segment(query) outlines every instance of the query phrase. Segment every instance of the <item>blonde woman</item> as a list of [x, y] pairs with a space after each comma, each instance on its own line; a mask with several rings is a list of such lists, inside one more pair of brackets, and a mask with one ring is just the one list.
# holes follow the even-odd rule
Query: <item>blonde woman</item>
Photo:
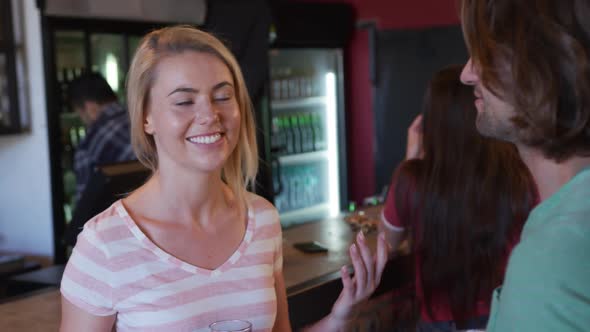
[[[270, 203], [245, 189], [254, 181], [257, 168], [257, 151], [254, 122], [250, 102], [239, 66], [227, 48], [214, 36], [190, 27], [178, 26], [154, 31], [144, 37], [131, 64], [127, 87], [133, 146], [139, 160], [152, 169], [153, 175], [146, 183], [126, 198], [115, 203], [107, 210], [87, 222], [69, 261], [62, 282], [62, 331], [207, 331], [210, 323], [225, 319], [239, 319], [251, 322], [254, 331], [290, 331], [285, 287], [282, 272], [281, 231], [277, 211]], [[343, 290], [330, 315], [307, 329], [311, 331], [341, 331], [358, 304], [370, 295], [379, 281], [387, 258], [383, 237], [379, 238], [377, 256], [373, 258], [363, 238], [359, 237], [350, 252], [355, 272], [353, 280], [342, 270]]]

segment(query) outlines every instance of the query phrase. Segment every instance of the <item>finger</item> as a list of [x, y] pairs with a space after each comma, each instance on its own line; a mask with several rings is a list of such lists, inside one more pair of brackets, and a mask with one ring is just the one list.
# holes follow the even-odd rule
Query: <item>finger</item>
[[358, 249], [355, 243], [351, 245], [350, 252], [351, 258], [353, 265], [355, 273], [355, 281], [356, 279], [355, 286], [356, 290], [355, 295], [357, 297], [362, 296], [363, 291], [366, 287], [366, 270], [363, 263]]
[[341, 280], [342, 278], [343, 289], [343, 293], [348, 297], [352, 296], [355, 292], [355, 284], [350, 276], [350, 275], [346, 266], [343, 266], [340, 270]]
[[388, 253], [387, 244], [384, 233], [380, 231], [378, 238], [376, 258], [375, 256], [376, 263], [375, 270], [375, 285], [379, 284], [381, 280], [382, 274], [388, 259]]
[[366, 280], [367, 282], [366, 287], [370, 288], [373, 286], [374, 276], [374, 270], [375, 266], [373, 258], [371, 251], [368, 246], [363, 232], [361, 230], [357, 236], [357, 240], [358, 248], [361, 254], [361, 258], [364, 266], [366, 270]]
[[422, 118], [423, 118], [422, 114], [419, 114], [415, 119], [413, 125], [413, 126], [416, 131], [421, 131], [422, 129]]
[[416, 131], [420, 132], [422, 127], [422, 114], [419, 114], [413, 121], [410, 126], [411, 131]]

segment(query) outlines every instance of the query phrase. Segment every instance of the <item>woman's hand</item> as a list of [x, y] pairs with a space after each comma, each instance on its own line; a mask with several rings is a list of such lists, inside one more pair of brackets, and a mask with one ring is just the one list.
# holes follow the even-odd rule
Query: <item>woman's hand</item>
[[387, 246], [383, 232], [378, 236], [376, 257], [373, 257], [364, 237], [364, 235], [361, 230], [357, 236], [357, 243], [352, 245], [349, 251], [355, 273], [353, 278], [349, 275], [347, 267], [342, 267], [340, 271], [343, 285], [343, 289], [335, 303], [330, 314], [314, 324], [304, 329], [307, 332], [330, 332], [343, 331], [346, 327], [356, 316], [358, 307], [372, 294], [380, 282], [382, 273], [387, 261]]
[[414, 119], [407, 132], [406, 160], [413, 159], [420, 159], [423, 157], [422, 136], [423, 135], [422, 128], [422, 113]]
[[383, 232], [378, 235], [376, 256], [374, 258], [366, 242], [363, 232], [359, 231], [357, 238], [357, 243], [352, 245], [349, 250], [354, 269], [354, 277], [351, 278], [346, 267], [341, 268], [341, 275], [343, 286], [343, 290], [334, 305], [331, 313], [332, 319], [345, 325], [349, 321], [353, 319], [357, 313], [357, 309], [361, 303], [368, 299], [379, 284], [381, 279], [382, 273], [387, 261], [387, 246]]

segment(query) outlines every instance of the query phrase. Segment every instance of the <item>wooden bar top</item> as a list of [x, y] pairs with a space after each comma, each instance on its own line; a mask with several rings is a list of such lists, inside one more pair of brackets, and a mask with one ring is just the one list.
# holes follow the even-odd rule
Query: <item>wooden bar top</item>
[[[350, 264], [348, 250], [356, 234], [341, 217], [303, 224], [292, 227], [283, 231], [283, 249], [284, 265], [283, 269], [288, 296], [290, 296], [339, 278], [339, 269], [344, 265]], [[58, 288], [52, 288], [27, 297], [0, 305], [0, 320], [3, 332], [22, 331], [57, 331], [59, 327], [60, 314], [60, 294]], [[312, 254], [302, 252], [294, 248], [292, 244], [308, 241], [317, 241], [328, 248], [328, 252]], [[376, 241], [376, 231], [367, 235], [368, 244], [374, 252]]]
[[[348, 249], [353, 242], [357, 233], [340, 217], [299, 225], [283, 231], [283, 250], [284, 264], [283, 271], [288, 296], [292, 294], [331, 280], [339, 277], [339, 269], [345, 265], [350, 265], [350, 261]], [[296, 242], [317, 241], [329, 250], [325, 253], [304, 253], [293, 246]], [[369, 245], [374, 253], [376, 244], [376, 232], [371, 232], [365, 236]]]
[[0, 305], [0, 323], [2, 332], [14, 332], [27, 331], [34, 332], [57, 331], [59, 330], [61, 311], [60, 292], [56, 289], [37, 292], [33, 295], [17, 300]]

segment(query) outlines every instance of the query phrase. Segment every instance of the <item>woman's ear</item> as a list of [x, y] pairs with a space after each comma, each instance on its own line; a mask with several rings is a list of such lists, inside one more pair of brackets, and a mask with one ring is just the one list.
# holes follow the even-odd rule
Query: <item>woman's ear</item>
[[153, 118], [151, 112], [145, 117], [144, 124], [144, 129], [145, 133], [152, 135], [154, 135], [155, 131], [155, 129], [153, 123]]

